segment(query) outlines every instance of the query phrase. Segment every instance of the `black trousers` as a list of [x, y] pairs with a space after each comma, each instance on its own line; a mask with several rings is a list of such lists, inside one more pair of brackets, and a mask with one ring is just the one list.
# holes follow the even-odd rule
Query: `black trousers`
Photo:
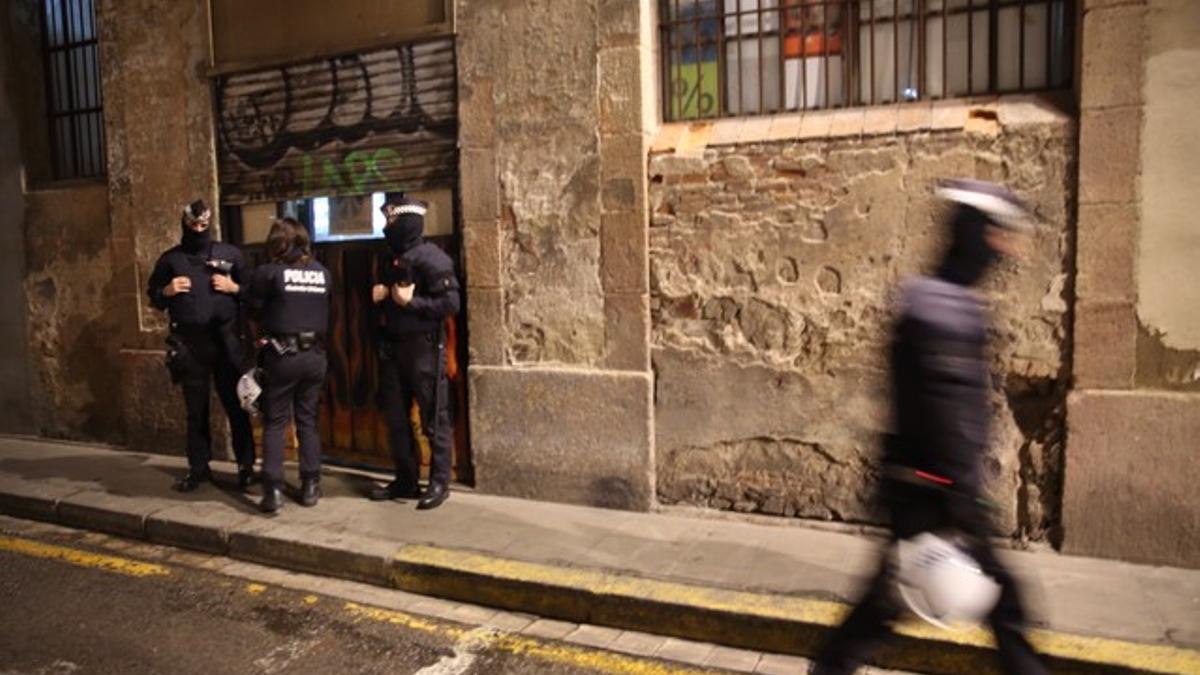
[[446, 372], [446, 346], [443, 332], [413, 334], [397, 339], [383, 339], [380, 346], [379, 362], [380, 372], [380, 398], [386, 421], [397, 480], [406, 487], [416, 488], [419, 474], [419, 467], [416, 452], [417, 446], [410, 421], [410, 406], [415, 399], [420, 409], [422, 428], [431, 445], [431, 464], [430, 481], [448, 484], [450, 479], [451, 455], [453, 445], [452, 400], [449, 381]]
[[235, 336], [223, 334], [233, 330], [228, 328], [222, 330], [213, 329], [180, 331], [174, 334], [185, 345], [187, 353], [181, 360], [179, 381], [182, 389], [187, 413], [187, 455], [190, 469], [201, 471], [207, 470], [211, 457], [210, 402], [213, 383], [230, 425], [231, 439], [237, 463], [242, 466], [254, 465], [255, 453], [250, 418], [240, 405], [235, 388], [242, 371], [238, 366], [244, 361], [244, 351]]
[[985, 509], [969, 497], [917, 486], [886, 482], [883, 491], [883, 500], [890, 513], [893, 538], [881, 557], [881, 562], [866, 591], [842, 625], [838, 627], [818, 656], [812, 673], [820, 675], [852, 674], [873, 651], [887, 641], [891, 634], [890, 625], [901, 616], [902, 610], [893, 592], [893, 573], [890, 554], [896, 540], [910, 538], [920, 533], [951, 527], [966, 535], [969, 551], [987, 574], [1002, 588], [999, 600], [987, 620], [995, 636], [1002, 668], [1007, 674], [1036, 675], [1048, 672], [1024, 635], [1026, 616], [1016, 581], [996, 556], [987, 539], [990, 532], [990, 523]]
[[325, 379], [328, 363], [325, 350], [317, 346], [309, 350], [280, 355], [268, 346], [262, 357], [265, 383], [261, 401], [263, 425], [263, 474], [266, 479], [278, 483], [283, 482], [284, 436], [288, 421], [294, 419], [299, 448], [300, 472], [303, 478], [318, 477], [321, 469], [320, 440], [317, 426], [320, 395]]

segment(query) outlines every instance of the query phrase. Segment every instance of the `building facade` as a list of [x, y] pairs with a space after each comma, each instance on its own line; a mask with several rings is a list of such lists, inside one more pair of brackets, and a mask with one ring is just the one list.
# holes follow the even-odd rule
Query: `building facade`
[[165, 320], [146, 303], [143, 285], [156, 256], [178, 238], [178, 207], [197, 196], [219, 205], [222, 236], [252, 248], [271, 214], [291, 211], [309, 223], [341, 282], [340, 335], [324, 410], [327, 450], [341, 460], [370, 463], [383, 455], [373, 408], [369, 316], [360, 305], [375, 231], [370, 207], [381, 192], [403, 190], [435, 203], [432, 232], [459, 260], [467, 307], [456, 323], [460, 409], [458, 476], [486, 492], [635, 510], [674, 505], [843, 522], [877, 522], [868, 494], [878, 476], [877, 436], [887, 428], [883, 349], [894, 290], [904, 277], [927, 269], [943, 243], [932, 185], [947, 175], [1004, 181], [1031, 205], [1038, 225], [1032, 250], [1022, 265], [1001, 268], [985, 288], [994, 313], [994, 435], [987, 463], [1003, 529], [1016, 539], [1051, 542], [1069, 552], [1186, 566], [1200, 565], [1200, 505], [1190, 494], [1198, 472], [1188, 453], [1200, 428], [1200, 323], [1194, 255], [1200, 242], [1185, 213], [1200, 165], [1189, 113], [1200, 100], [1200, 15], [1188, 0], [885, 0], [418, 0], [388, 4], [210, 0], [15, 0], [3, 17], [0, 195], [6, 251], [0, 430], [181, 453], [183, 409], [161, 363]]

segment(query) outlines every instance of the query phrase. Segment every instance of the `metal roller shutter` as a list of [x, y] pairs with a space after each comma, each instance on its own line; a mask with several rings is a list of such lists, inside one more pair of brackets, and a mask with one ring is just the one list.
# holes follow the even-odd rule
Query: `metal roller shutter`
[[457, 173], [456, 67], [453, 37], [221, 77], [217, 81], [219, 183], [223, 204], [278, 201], [305, 197], [358, 195], [381, 191], [412, 191], [455, 186]]

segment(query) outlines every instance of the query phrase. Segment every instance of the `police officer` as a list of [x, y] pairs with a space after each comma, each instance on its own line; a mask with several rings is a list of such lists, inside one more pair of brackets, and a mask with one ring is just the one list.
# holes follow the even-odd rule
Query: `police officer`
[[255, 480], [254, 470], [255, 454], [249, 416], [239, 405], [236, 390], [238, 377], [249, 365], [241, 328], [237, 295], [243, 272], [243, 254], [233, 245], [212, 241], [210, 227], [211, 211], [201, 199], [183, 207], [181, 242], [160, 256], [148, 281], [148, 297], [155, 308], [168, 310], [170, 320], [167, 364], [174, 382], [181, 385], [187, 412], [187, 453], [189, 470], [176, 484], [176, 489], [188, 493], [210, 479], [211, 437], [209, 424], [210, 382], [215, 382], [216, 391], [229, 420], [238, 469], [238, 484], [244, 489]]
[[331, 278], [326, 268], [313, 259], [307, 229], [293, 218], [281, 218], [272, 225], [266, 241], [267, 262], [254, 270], [245, 298], [248, 305], [258, 318], [262, 333], [258, 342], [264, 381], [261, 405], [263, 420], [263, 497], [259, 508], [268, 515], [277, 512], [282, 502], [284, 434], [289, 418], [294, 418], [299, 447], [302, 506], [315, 506], [320, 498], [320, 441], [317, 428], [318, 404], [328, 365], [325, 349], [331, 291]]
[[[371, 491], [370, 499], [419, 498], [417, 509], [434, 509], [448, 498], [453, 434], [450, 386], [446, 371], [446, 351], [445, 318], [455, 316], [460, 308], [459, 287], [452, 261], [439, 247], [422, 239], [426, 203], [402, 197], [391, 197], [382, 208], [387, 220], [384, 232], [390, 252], [381, 260], [380, 283], [372, 288], [372, 300], [382, 307], [382, 331], [379, 355], [380, 393], [387, 423], [396, 476], [389, 484]], [[415, 399], [421, 412], [423, 429], [430, 442], [432, 453], [429, 485], [423, 496], [418, 489], [418, 467], [409, 410]]]
[[[995, 555], [987, 541], [991, 529], [983, 485], [982, 464], [987, 443], [990, 386], [986, 348], [987, 329], [983, 303], [973, 290], [1000, 257], [1018, 252], [1027, 227], [1024, 208], [1007, 188], [974, 179], [944, 182], [938, 194], [953, 205], [949, 221], [951, 242], [935, 275], [911, 280], [904, 289], [901, 311], [893, 329], [891, 352], [893, 414], [896, 428], [885, 444], [881, 498], [889, 514], [893, 539], [910, 539], [924, 532], [952, 531], [966, 539], [966, 550], [1001, 589], [998, 601], [988, 617], [1005, 673], [1032, 675], [1047, 672], [1024, 634], [1025, 614], [1017, 583]], [[866, 593], [818, 656], [810, 673], [828, 675], [851, 673], [889, 633], [889, 626], [901, 613], [892, 595], [892, 566], [886, 553]]]

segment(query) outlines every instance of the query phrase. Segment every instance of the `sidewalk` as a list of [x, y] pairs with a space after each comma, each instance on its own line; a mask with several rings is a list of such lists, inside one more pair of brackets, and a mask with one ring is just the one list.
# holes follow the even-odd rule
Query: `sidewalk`
[[[325, 476], [321, 505], [309, 510], [289, 501], [276, 519], [263, 518], [256, 510], [257, 495], [242, 495], [233, 490], [233, 465], [213, 464], [225, 480], [184, 496], [169, 487], [185, 466], [182, 458], [121, 452], [92, 446], [0, 437], [0, 512], [200, 550], [271, 565], [341, 577], [560, 619], [645, 631], [759, 650], [807, 655], [838, 619], [875, 563], [878, 543], [867, 537], [795, 527], [596, 509], [455, 492], [444, 507], [419, 513], [412, 503], [371, 503], [363, 497], [373, 483], [368, 475], [333, 469]], [[1057, 667], [1068, 672], [1200, 672], [1200, 571], [1150, 567], [1045, 553], [1001, 552], [1024, 582], [1037, 629], [1033, 637]], [[985, 673], [990, 639], [983, 631], [945, 632], [908, 621], [880, 665], [929, 672]]]

